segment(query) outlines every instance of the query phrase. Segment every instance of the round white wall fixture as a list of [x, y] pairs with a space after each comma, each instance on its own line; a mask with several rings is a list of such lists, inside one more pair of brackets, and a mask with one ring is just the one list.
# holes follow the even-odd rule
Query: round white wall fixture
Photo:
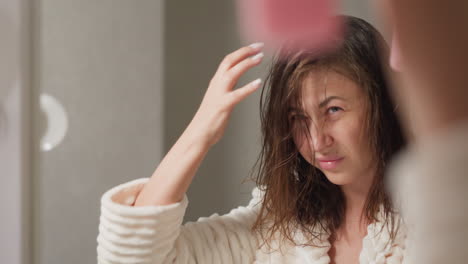
[[46, 116], [47, 120], [47, 124], [46, 131], [40, 141], [40, 147], [41, 151], [46, 152], [51, 150], [60, 144], [64, 138], [68, 129], [68, 120], [66, 112], [63, 106], [57, 99], [50, 95], [46, 94], [40, 94], [40, 107]]

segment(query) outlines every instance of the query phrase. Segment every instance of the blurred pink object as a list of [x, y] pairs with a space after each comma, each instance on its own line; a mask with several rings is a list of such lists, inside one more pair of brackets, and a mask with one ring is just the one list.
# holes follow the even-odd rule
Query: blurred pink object
[[325, 50], [335, 47], [336, 41], [340, 39], [342, 32], [341, 19], [335, 14], [336, 4], [335, 0], [237, 0], [239, 14], [238, 16], [241, 32], [248, 42], [264, 42], [267, 46], [275, 49], [282, 46], [287, 42], [289, 47], [293, 48], [319, 50]]

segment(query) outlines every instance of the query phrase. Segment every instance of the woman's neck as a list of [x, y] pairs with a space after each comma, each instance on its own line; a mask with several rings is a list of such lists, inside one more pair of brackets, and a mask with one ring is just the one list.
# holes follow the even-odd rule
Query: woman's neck
[[368, 175], [363, 175], [358, 182], [348, 185], [341, 186], [346, 203], [345, 204], [345, 214], [341, 226], [330, 235], [329, 242], [331, 243], [331, 247], [328, 253], [330, 257], [331, 263], [349, 263], [352, 258], [352, 262], [358, 262], [359, 256], [362, 249], [362, 243], [363, 239], [367, 234], [367, 227], [369, 223], [364, 211], [368, 195], [374, 179], [373, 174], [369, 173]]
[[364, 211], [369, 192], [373, 182], [374, 176], [373, 178], [374, 173], [370, 173], [361, 178], [359, 182], [353, 184], [345, 185], [341, 186], [344, 196], [346, 202], [345, 213], [343, 221], [338, 231], [340, 233], [346, 238], [352, 239], [352, 237], [363, 237], [367, 232], [367, 226], [369, 223], [369, 221], [364, 213]]
[[363, 214], [365, 202], [365, 199], [357, 201], [354, 201], [354, 203], [350, 205], [347, 204], [345, 213], [343, 221], [341, 225], [335, 232], [334, 238], [347, 241], [351, 243], [357, 240], [360, 241], [367, 233], [367, 227], [369, 223], [367, 217]]

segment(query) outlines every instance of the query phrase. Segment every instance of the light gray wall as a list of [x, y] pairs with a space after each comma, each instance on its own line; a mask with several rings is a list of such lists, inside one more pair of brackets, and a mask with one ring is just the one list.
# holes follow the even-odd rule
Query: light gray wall
[[[120, 0], [42, 0], [35, 2], [34, 85], [33, 94], [35, 101], [33, 117], [35, 130], [33, 167], [34, 245], [33, 259], [36, 264], [96, 263], [96, 239], [98, 232], [100, 196], [111, 187], [133, 179], [149, 176], [162, 156], [163, 138], [162, 134], [163, 106], [163, 35], [164, 9], [162, 0], [140, 0], [136, 1]], [[68, 131], [62, 143], [49, 152], [38, 152], [39, 142], [47, 122], [37, 106], [38, 97], [42, 93], [50, 94], [63, 104], [68, 115], [69, 125]]]
[[367, 0], [340, 0], [339, 13], [360, 17], [373, 25], [383, 36], [387, 41], [390, 40], [391, 34], [390, 36], [391, 31], [385, 24], [382, 15], [383, 15], [382, 11], [379, 6], [381, 3], [381, 1]]
[[29, 41], [27, 1], [7, 0], [0, 2], [0, 35], [2, 39], [0, 45], [0, 181], [0, 210], [1, 214], [0, 227], [0, 263], [9, 263], [14, 264], [29, 263], [29, 238], [30, 224], [29, 220], [30, 214], [28, 185], [29, 161], [28, 149], [29, 143], [29, 122], [28, 118], [29, 102], [28, 94], [29, 84]]
[[362, 18], [374, 25], [378, 22], [373, 12], [373, 4], [374, 6], [373, 0], [342, 0], [338, 2], [340, 3], [339, 7], [339, 11], [340, 13], [354, 16]]

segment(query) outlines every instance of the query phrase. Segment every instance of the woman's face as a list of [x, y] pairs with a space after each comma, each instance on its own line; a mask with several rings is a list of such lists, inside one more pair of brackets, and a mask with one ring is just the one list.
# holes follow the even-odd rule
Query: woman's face
[[365, 128], [367, 105], [367, 99], [362, 88], [353, 81], [335, 71], [322, 69], [324, 70], [313, 70], [305, 79], [302, 86], [302, 110], [293, 107], [289, 113], [289, 120], [292, 124], [294, 141], [301, 155], [312, 165], [321, 170], [332, 183], [339, 185], [348, 185], [371, 178], [375, 165], [372, 158], [373, 154], [370, 148], [368, 133]]

